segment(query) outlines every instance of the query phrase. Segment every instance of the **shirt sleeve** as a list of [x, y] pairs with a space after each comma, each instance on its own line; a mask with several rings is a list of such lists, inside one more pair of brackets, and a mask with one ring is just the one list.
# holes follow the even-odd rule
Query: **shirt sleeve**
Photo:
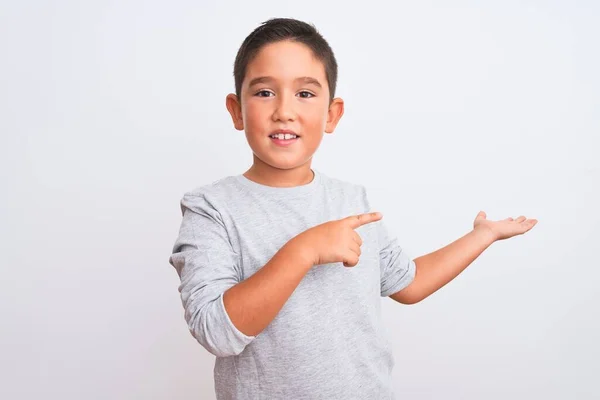
[[178, 289], [180, 293], [186, 322], [191, 335], [208, 351], [218, 357], [223, 357], [240, 354], [255, 337], [245, 335], [234, 326], [227, 313], [223, 301], [223, 295], [225, 291], [240, 282], [239, 258], [232, 248], [227, 232], [220, 215], [206, 199], [203, 195], [186, 193], [180, 203], [183, 218], [180, 227], [179, 234], [175, 242], [169, 262], [176, 269], [181, 281]]
[[[381, 291], [381, 297], [386, 297], [398, 292], [408, 286], [414, 279], [416, 271], [416, 266], [414, 262], [407, 252], [401, 247], [396, 236], [391, 233], [384, 222], [384, 218], [372, 223], [376, 227], [377, 237], [379, 248], [380, 269]], [[363, 185], [363, 195], [367, 208], [367, 212], [376, 211], [371, 209], [369, 201], [367, 197], [365, 188]]]

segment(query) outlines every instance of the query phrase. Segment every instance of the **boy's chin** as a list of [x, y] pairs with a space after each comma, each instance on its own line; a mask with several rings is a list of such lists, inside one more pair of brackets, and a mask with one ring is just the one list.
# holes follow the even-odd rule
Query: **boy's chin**
[[289, 157], [283, 157], [275, 155], [270, 155], [266, 157], [262, 158], [259, 157], [263, 163], [273, 168], [280, 170], [290, 170], [302, 167], [302, 166], [307, 164], [313, 156], [304, 154], [302, 157], [294, 156], [290, 154]]

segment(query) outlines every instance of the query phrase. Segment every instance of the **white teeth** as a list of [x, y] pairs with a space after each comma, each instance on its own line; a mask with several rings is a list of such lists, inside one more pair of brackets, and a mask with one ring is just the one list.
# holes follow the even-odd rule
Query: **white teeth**
[[270, 136], [273, 138], [276, 138], [280, 140], [287, 140], [295, 138], [297, 138], [297, 135], [291, 134], [275, 134]]

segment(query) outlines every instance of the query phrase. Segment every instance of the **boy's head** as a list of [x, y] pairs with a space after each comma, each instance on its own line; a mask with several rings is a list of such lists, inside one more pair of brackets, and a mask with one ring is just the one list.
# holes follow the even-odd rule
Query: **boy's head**
[[338, 69], [337, 64], [333, 51], [327, 42], [314, 26], [299, 20], [284, 18], [275, 18], [264, 22], [246, 37], [239, 49], [234, 64], [235, 93], [240, 98], [242, 84], [246, 74], [248, 65], [262, 48], [267, 45], [285, 40], [303, 44], [312, 50], [314, 56], [323, 64], [329, 91], [329, 102], [333, 100], [335, 93]]
[[[248, 35], [239, 49], [234, 63], [235, 93], [227, 95], [226, 104], [237, 130], [245, 130], [249, 145], [253, 148], [255, 164], [264, 163], [279, 169], [290, 169], [308, 163], [322, 140], [323, 132], [332, 133], [343, 113], [343, 100], [334, 97], [337, 77], [337, 64], [333, 52], [328, 44], [312, 25], [294, 19], [276, 18], [265, 22]], [[280, 142], [270, 136], [280, 130], [293, 132], [299, 137], [289, 144]]]

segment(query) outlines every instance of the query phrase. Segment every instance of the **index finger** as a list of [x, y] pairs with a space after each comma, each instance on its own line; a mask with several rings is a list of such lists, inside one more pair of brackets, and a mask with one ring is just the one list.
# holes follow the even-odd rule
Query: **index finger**
[[351, 226], [354, 230], [355, 229], [363, 225], [380, 220], [382, 218], [382, 214], [379, 212], [372, 212], [368, 213], [360, 214], [353, 216], [349, 217]]

